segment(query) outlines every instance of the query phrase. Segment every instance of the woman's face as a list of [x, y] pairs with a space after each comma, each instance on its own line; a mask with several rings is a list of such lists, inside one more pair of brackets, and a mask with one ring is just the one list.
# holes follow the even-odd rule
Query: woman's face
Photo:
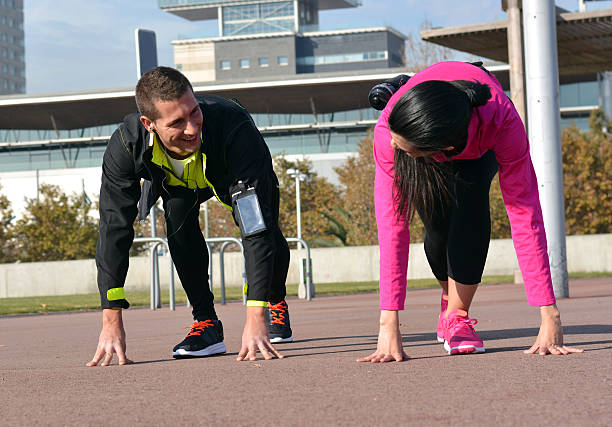
[[[406, 139], [400, 135], [390, 131], [392, 138], [390, 143], [391, 147], [395, 149], [399, 149], [405, 152], [410, 156], [415, 158], [420, 157], [429, 156], [437, 153], [439, 151], [422, 151], [417, 148], [410, 142]], [[455, 148], [451, 146], [442, 149], [442, 151], [450, 151]]]

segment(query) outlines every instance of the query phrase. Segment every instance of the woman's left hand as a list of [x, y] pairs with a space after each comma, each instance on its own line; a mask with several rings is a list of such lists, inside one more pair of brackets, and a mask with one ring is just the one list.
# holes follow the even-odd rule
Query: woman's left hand
[[572, 353], [582, 353], [584, 350], [566, 346], [563, 343], [563, 333], [560, 318], [560, 314], [555, 304], [552, 305], [540, 307], [541, 317], [541, 326], [535, 343], [530, 349], [523, 352], [526, 354], [537, 354], [544, 356], [548, 354], [559, 355], [566, 355]]

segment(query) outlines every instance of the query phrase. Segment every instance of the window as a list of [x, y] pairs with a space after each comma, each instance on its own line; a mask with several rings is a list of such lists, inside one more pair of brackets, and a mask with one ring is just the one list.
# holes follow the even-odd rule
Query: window
[[220, 66], [222, 70], [230, 70], [231, 68], [231, 62], [228, 60], [224, 60], [220, 62]]
[[250, 67], [250, 63], [249, 59], [240, 59], [239, 63], [241, 68], [248, 68]]
[[286, 56], [278, 56], [278, 65], [284, 66], [288, 65], [288, 57]]
[[268, 67], [269, 65], [269, 61], [267, 57], [260, 57], [259, 60], [259, 66], [262, 67]]
[[297, 65], [310, 65], [333, 64], [353, 62], [368, 61], [384, 59], [387, 59], [387, 51], [379, 51], [375, 52], [351, 53], [344, 54], [316, 56], [309, 56], [296, 58]]

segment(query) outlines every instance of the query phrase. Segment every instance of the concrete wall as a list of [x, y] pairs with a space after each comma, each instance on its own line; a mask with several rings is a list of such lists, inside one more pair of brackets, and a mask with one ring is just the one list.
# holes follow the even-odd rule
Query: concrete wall
[[[0, 264], [0, 298], [51, 295], [64, 295], [97, 292], [96, 277], [96, 269], [94, 260], [76, 260], [76, 261]], [[320, 248], [312, 250], [313, 282], [318, 283], [364, 281], [377, 281], [379, 277], [379, 253], [378, 246], [363, 246], [365, 247]], [[567, 241], [568, 268], [570, 272], [612, 272], [612, 233], [602, 235], [568, 236]], [[492, 240], [484, 274], [489, 275], [510, 275], [519, 269], [511, 239]], [[150, 278], [149, 260], [145, 257], [130, 258], [130, 267], [126, 283], [126, 290], [149, 290]], [[422, 243], [411, 244], [408, 279], [433, 278], [425, 257]], [[242, 284], [242, 261], [240, 253], [230, 252], [225, 255], [225, 277], [227, 286], [237, 286]], [[305, 251], [292, 250], [288, 283], [299, 283], [298, 258], [305, 255]], [[168, 258], [164, 255], [160, 260], [160, 274], [162, 288], [167, 289], [169, 282]], [[213, 255], [213, 287], [219, 288], [219, 263], [218, 254]], [[175, 271], [176, 288], [180, 288], [180, 283]]]
[[[216, 74], [217, 80], [242, 80], [255, 77], [280, 76], [288, 76], [296, 74], [295, 53], [295, 35], [279, 35], [278, 36], [262, 37], [254, 39], [238, 39], [221, 40], [215, 42]], [[229, 60], [232, 67], [228, 70], [223, 70], [220, 62], [224, 60]], [[278, 56], [284, 56], [288, 58], [288, 65], [279, 65]], [[249, 59], [249, 68], [240, 68], [240, 59]], [[268, 66], [260, 66], [258, 58], [268, 58]]]
[[216, 80], [215, 66], [216, 62], [214, 44], [209, 42], [205, 43], [201, 43], [181, 44], [174, 47], [174, 57], [175, 65], [192, 83], [207, 82]]

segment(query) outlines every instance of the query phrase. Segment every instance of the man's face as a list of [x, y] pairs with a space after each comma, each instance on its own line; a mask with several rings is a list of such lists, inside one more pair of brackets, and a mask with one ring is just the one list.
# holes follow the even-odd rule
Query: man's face
[[170, 101], [163, 101], [159, 100], [154, 102], [155, 107], [158, 113], [158, 118], [153, 121], [144, 116], [141, 116], [141, 121], [150, 132], [155, 131], [171, 157], [178, 159], [183, 159], [188, 157], [195, 152], [200, 149], [201, 143], [200, 135], [203, 122], [203, 116], [192, 90], [187, 90], [180, 98]]

